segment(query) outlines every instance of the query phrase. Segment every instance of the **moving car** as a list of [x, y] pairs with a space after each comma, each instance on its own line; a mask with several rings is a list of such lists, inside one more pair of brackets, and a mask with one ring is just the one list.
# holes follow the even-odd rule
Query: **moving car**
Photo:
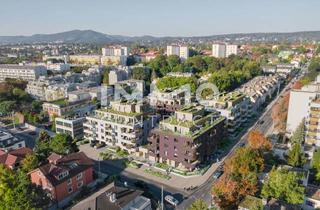
[[179, 201], [172, 196], [171, 195], [167, 195], [166, 197], [165, 195], [165, 201], [166, 201], [170, 204], [174, 206], [177, 206], [179, 203]]

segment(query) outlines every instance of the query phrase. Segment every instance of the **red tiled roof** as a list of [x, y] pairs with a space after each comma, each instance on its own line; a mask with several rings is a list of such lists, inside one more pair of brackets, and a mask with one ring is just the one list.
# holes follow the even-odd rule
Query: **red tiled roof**
[[[86, 170], [94, 165], [94, 161], [86, 156], [83, 152], [77, 152], [79, 153], [74, 153], [61, 157], [55, 165], [53, 162], [51, 162], [42, 166], [38, 168], [52, 185], [55, 186], [76, 175], [77, 174]], [[57, 176], [64, 171], [68, 171], [69, 175], [61, 179], [57, 179]]]
[[29, 148], [22, 147], [24, 148], [21, 148], [11, 151], [7, 153], [1, 150], [0, 151], [0, 163], [12, 168], [15, 164], [19, 162], [25, 158], [27, 154], [31, 154], [32, 152], [33, 151]]

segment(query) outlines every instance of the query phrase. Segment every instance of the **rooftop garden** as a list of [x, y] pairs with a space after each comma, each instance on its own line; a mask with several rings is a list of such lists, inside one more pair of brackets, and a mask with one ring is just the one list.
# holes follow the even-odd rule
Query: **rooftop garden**
[[106, 108], [102, 109], [102, 111], [108, 112], [113, 114], [122, 115], [130, 117], [138, 117], [143, 115], [142, 113], [130, 112], [123, 112], [115, 110], [111, 108]]
[[195, 92], [197, 87], [197, 79], [194, 77], [179, 77], [171, 76], [167, 76], [159, 79], [158, 80], [156, 84], [157, 88], [161, 91], [165, 91], [165, 90], [169, 89], [173, 90], [180, 87], [184, 85], [190, 85], [191, 91], [191, 92]]

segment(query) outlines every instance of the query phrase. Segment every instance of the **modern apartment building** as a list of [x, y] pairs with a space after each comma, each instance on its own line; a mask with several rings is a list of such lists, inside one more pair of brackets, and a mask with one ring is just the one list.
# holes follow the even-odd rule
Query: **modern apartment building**
[[0, 130], [0, 149], [4, 151], [9, 151], [18, 149], [26, 146], [25, 143], [25, 141], [21, 139], [16, 137], [7, 131], [3, 130]]
[[58, 203], [58, 207], [62, 207], [66, 200], [71, 198], [76, 195], [76, 191], [78, 193], [83, 186], [87, 186], [93, 182], [93, 171], [94, 161], [87, 157], [82, 151], [78, 153], [74, 153], [64, 156], [53, 153], [48, 157], [48, 163], [30, 172], [31, 182], [37, 185], [42, 187], [44, 190], [48, 191], [52, 200]]
[[217, 44], [213, 44], [212, 47], [212, 56], [218, 58], [224, 58], [226, 55], [226, 46], [225, 44], [215, 43]]
[[74, 139], [82, 139], [84, 135], [83, 126], [83, 122], [85, 121], [85, 117], [74, 118], [70, 117], [56, 117], [55, 120], [56, 133], [64, 133], [69, 135]]
[[41, 76], [45, 76], [47, 75], [47, 71], [46, 67], [42, 66], [26, 65], [13, 65], [1, 64], [0, 67], [0, 81], [4, 81], [6, 78], [19, 79], [30, 81], [38, 79]]
[[219, 142], [224, 140], [225, 129], [224, 128], [225, 118], [220, 116], [216, 113], [206, 113], [204, 107], [199, 105], [189, 105], [175, 112], [173, 116], [161, 121], [159, 127], [154, 129], [151, 131], [148, 139], [149, 143], [148, 150], [149, 148], [149, 160], [156, 162], [165, 163], [175, 168], [178, 168], [182, 170], [192, 171], [204, 161], [209, 160], [211, 155], [213, 154]]
[[135, 148], [146, 143], [149, 130], [153, 127], [154, 119], [151, 111], [147, 103], [131, 101], [122, 100], [120, 101], [112, 101], [110, 107], [98, 110], [97, 110], [91, 115], [86, 117], [86, 120], [83, 125], [85, 134], [84, 138], [94, 142], [104, 143], [111, 147], [118, 147], [131, 153], [135, 152]]
[[320, 145], [320, 99], [320, 95], [317, 95], [316, 97], [309, 102], [308, 115], [305, 120], [306, 128], [305, 139], [305, 143], [309, 145], [316, 145], [318, 148]]
[[177, 55], [178, 56], [183, 60], [184, 60], [188, 59], [189, 55], [189, 50], [187, 46], [173, 45], [168, 45], [167, 48], [167, 56], [173, 55]]
[[105, 56], [128, 56], [128, 48], [124, 46], [108, 46], [110, 47], [102, 48], [102, 55]]
[[69, 60], [71, 63], [80, 64], [84, 64], [97, 65], [101, 63], [101, 56], [99, 55], [71, 55], [69, 56]]
[[292, 134], [296, 129], [302, 121], [302, 120], [307, 118], [308, 117], [309, 105], [311, 101], [315, 98], [317, 94], [320, 94], [320, 76], [318, 76], [315, 82], [305, 86], [300, 89], [295, 90], [295, 89], [290, 91], [290, 97], [289, 101], [288, 114], [286, 126], [286, 131], [288, 136], [291, 136]]
[[207, 109], [217, 111], [228, 120], [226, 122], [229, 134], [233, 135], [237, 133], [241, 128], [242, 125], [247, 122], [248, 118], [252, 116], [252, 106], [250, 101], [248, 97], [242, 93], [238, 91], [234, 91], [229, 93], [220, 95], [220, 96], [214, 99], [209, 100], [207, 105]]
[[219, 43], [214, 43], [212, 46], [212, 56], [218, 58], [222, 58], [229, 57], [231, 55], [237, 55], [238, 53], [238, 45], [231, 44]]
[[73, 101], [71, 102], [66, 99], [61, 99], [56, 101], [48, 102], [43, 103], [43, 111], [48, 113], [48, 114], [52, 120], [56, 117], [67, 116], [84, 117], [82, 116], [88, 115], [94, 110], [95, 110], [97, 105], [95, 104], [90, 100], [85, 100]]
[[163, 115], [170, 114], [186, 105], [191, 103], [191, 96], [188, 96], [188, 93], [183, 89], [178, 89], [161, 91], [156, 89], [157, 90], [153, 90], [148, 96], [148, 99], [150, 104], [157, 112], [158, 113]]
[[229, 57], [231, 55], [238, 55], [238, 45], [228, 44], [226, 46], [226, 55], [224, 56]]

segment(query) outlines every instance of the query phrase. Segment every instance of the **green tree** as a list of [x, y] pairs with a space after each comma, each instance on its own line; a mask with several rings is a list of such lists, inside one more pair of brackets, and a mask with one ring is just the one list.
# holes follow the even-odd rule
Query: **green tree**
[[314, 152], [312, 162], [312, 167], [316, 170], [317, 174], [316, 172], [316, 178], [319, 182], [320, 180], [320, 150], [318, 150]]
[[208, 206], [206, 202], [202, 199], [198, 199], [196, 200], [189, 206], [187, 210], [208, 210]]
[[180, 60], [179, 56], [175, 55], [171, 55], [167, 57], [167, 62], [169, 67], [171, 71], [177, 66], [180, 64]]
[[295, 167], [302, 167], [306, 161], [306, 160], [303, 153], [301, 152], [301, 148], [300, 144], [297, 144], [297, 143], [292, 146], [291, 150], [289, 150], [287, 160], [288, 164]]
[[294, 172], [289, 171], [285, 169], [274, 169], [269, 173], [268, 178], [264, 184], [261, 193], [262, 197], [267, 198], [275, 198], [288, 203], [291, 204], [299, 204], [303, 203], [304, 199], [304, 188], [303, 186], [299, 184], [299, 175]]
[[38, 159], [40, 162], [44, 162], [49, 155], [50, 155], [51, 151], [52, 151], [50, 147], [51, 138], [46, 132], [42, 130], [39, 134], [39, 136], [37, 140], [36, 141], [34, 150], [36, 154]]
[[58, 134], [53, 137], [50, 143], [50, 149], [54, 152], [58, 154], [63, 154], [61, 155], [68, 154], [79, 151], [78, 150], [78, 148], [75, 142], [70, 135], [64, 134]]
[[11, 114], [12, 111], [14, 111], [16, 104], [16, 102], [14, 101], [4, 101], [0, 102], [0, 116], [2, 116]]
[[291, 138], [290, 139], [290, 143], [293, 144], [300, 144], [300, 145], [304, 142], [305, 134], [305, 121], [304, 118], [294, 132]]
[[109, 85], [109, 78], [110, 68], [104, 68], [102, 72], [103, 72], [102, 75], [102, 83], [106, 85]]
[[26, 159], [23, 159], [21, 167], [22, 171], [23, 171], [27, 173], [35, 169], [39, 166], [39, 161], [38, 157], [34, 154], [29, 154], [24, 158]]
[[31, 183], [26, 174], [20, 171], [13, 171], [0, 164], [0, 209], [4, 210], [8, 210], [17, 209], [17, 210], [24, 209], [32, 210], [45, 208], [45, 206], [49, 204], [49, 199], [41, 188], [36, 186]]

